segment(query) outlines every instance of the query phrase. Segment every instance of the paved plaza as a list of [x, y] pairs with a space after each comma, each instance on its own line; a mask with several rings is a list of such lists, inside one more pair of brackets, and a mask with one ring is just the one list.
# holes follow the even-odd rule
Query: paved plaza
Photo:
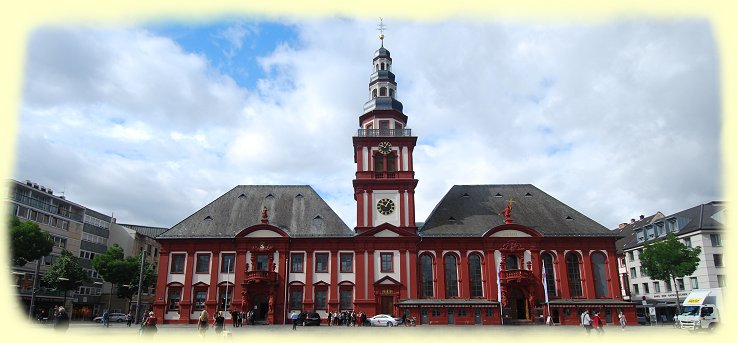
[[[244, 341], [254, 339], [266, 342], [285, 342], [302, 340], [311, 341], [349, 340], [354, 341], [386, 342], [408, 339], [412, 341], [435, 340], [450, 341], [469, 338], [487, 338], [503, 336], [510, 336], [521, 339], [574, 338], [586, 339], [586, 331], [578, 326], [462, 326], [428, 325], [412, 327], [332, 327], [325, 326], [299, 327], [293, 331], [291, 325], [257, 325], [238, 327], [227, 326], [227, 330], [231, 332], [229, 339]], [[113, 323], [107, 328], [95, 323], [72, 323], [68, 332], [57, 335], [70, 337], [74, 336], [85, 337], [99, 336], [123, 342], [131, 338], [138, 338], [138, 326], [127, 327], [124, 323]], [[667, 337], [695, 337], [687, 331], [675, 329], [671, 326], [629, 326], [623, 330], [618, 326], [609, 325], [605, 327], [605, 334], [600, 338], [619, 339], [633, 337], [648, 337], [655, 334], [658, 338]], [[159, 325], [154, 340], [201, 340], [196, 325], [172, 324], [174, 325]], [[51, 325], [34, 324], [30, 332], [45, 336], [54, 333]], [[212, 341], [228, 339], [216, 336], [214, 328], [209, 327], [203, 340]], [[593, 329], [590, 335], [591, 339], [599, 338]], [[695, 333], [701, 335], [707, 333]]]

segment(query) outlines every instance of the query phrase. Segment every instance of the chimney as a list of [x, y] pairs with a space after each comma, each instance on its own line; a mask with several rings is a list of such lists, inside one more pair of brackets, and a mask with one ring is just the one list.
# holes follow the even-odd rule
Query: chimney
[[626, 223], [620, 223], [618, 226], [620, 229], [627, 225]]
[[643, 220], [644, 219], [644, 215], [640, 215], [640, 220]]
[[26, 182], [26, 185], [31, 186], [32, 186], [32, 182], [29, 180], [24, 181]]
[[632, 218], [630, 222], [630, 223], [634, 223], [635, 221], [636, 220]]

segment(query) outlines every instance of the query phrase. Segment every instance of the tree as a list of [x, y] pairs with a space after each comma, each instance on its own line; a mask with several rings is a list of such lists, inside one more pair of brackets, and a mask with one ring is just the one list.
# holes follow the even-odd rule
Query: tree
[[696, 269], [700, 261], [699, 255], [701, 251], [701, 247], [689, 248], [679, 241], [673, 233], [669, 233], [665, 239], [646, 245], [643, 252], [639, 258], [644, 272], [654, 279], [672, 283], [676, 291], [678, 313], [680, 314], [680, 301], [676, 279], [692, 274]]
[[[140, 256], [132, 256], [124, 257], [123, 249], [119, 245], [115, 244], [109, 247], [105, 253], [96, 255], [92, 262], [93, 266], [103, 278], [104, 280], [117, 286], [117, 298], [126, 298], [131, 302], [133, 295], [137, 294], [138, 288], [140, 269]], [[144, 269], [143, 288], [146, 288], [155, 282], [155, 274], [148, 262], [144, 262]]]
[[12, 263], [17, 266], [22, 266], [31, 261], [36, 260], [51, 253], [54, 242], [47, 232], [40, 230], [39, 226], [35, 223], [30, 221], [25, 221], [21, 222], [18, 218], [14, 216], [11, 221], [10, 226], [12, 250]]
[[66, 299], [67, 291], [77, 289], [82, 283], [90, 281], [86, 272], [80, 266], [78, 258], [66, 249], [61, 252], [61, 256], [54, 261], [44, 275], [43, 279], [48, 286], [64, 291], [64, 304], [66, 304]]

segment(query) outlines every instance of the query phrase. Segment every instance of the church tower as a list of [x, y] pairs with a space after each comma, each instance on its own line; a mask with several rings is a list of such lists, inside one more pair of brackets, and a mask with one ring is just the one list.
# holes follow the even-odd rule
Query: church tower
[[[397, 99], [397, 85], [392, 69], [392, 60], [389, 52], [383, 45], [384, 34], [380, 34], [381, 46], [375, 53], [369, 84], [369, 99], [365, 104], [363, 113], [359, 118], [359, 127], [357, 135], [353, 137], [354, 159], [357, 169], [355, 178], [353, 182], [355, 199], [357, 203], [357, 217], [356, 234], [386, 223], [416, 233], [414, 193], [418, 180], [414, 178], [412, 151], [416, 144], [417, 137], [411, 135], [411, 130], [407, 128], [407, 117], [402, 111], [404, 106]], [[379, 30], [383, 30], [382, 23]]]

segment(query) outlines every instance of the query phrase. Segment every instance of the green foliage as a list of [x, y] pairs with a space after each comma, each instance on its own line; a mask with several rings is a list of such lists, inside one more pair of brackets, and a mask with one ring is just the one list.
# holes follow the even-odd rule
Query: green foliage
[[[132, 256], [124, 257], [124, 253], [122, 248], [115, 243], [103, 254], [96, 255], [92, 262], [93, 266], [103, 278], [106, 281], [117, 285], [117, 296], [120, 298], [132, 299], [133, 295], [137, 294], [140, 269], [140, 256]], [[156, 277], [150, 265], [145, 261], [144, 268], [143, 288], [147, 288], [154, 283]]]
[[12, 259], [13, 264], [17, 266], [22, 266], [31, 261], [38, 259], [51, 253], [54, 243], [50, 236], [47, 232], [41, 230], [37, 224], [29, 221], [25, 221], [21, 222], [17, 217], [13, 216], [10, 224]]
[[687, 247], [677, 239], [673, 233], [669, 233], [665, 239], [651, 244], [646, 245], [643, 252], [640, 256], [641, 265], [647, 275], [653, 279], [665, 281], [667, 282], [677, 278], [692, 274], [696, 269], [700, 260], [698, 256], [701, 250], [700, 247], [692, 248]]
[[43, 277], [44, 282], [51, 287], [64, 291], [74, 290], [83, 283], [89, 281], [89, 278], [87, 274], [79, 264], [78, 258], [65, 249], [62, 252], [60, 257], [53, 262]]

